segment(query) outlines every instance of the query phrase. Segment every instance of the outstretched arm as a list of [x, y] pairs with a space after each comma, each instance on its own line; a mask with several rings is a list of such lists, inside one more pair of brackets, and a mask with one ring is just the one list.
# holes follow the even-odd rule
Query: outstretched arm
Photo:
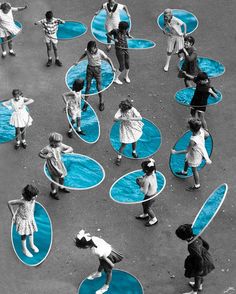
[[12, 11], [22, 11], [28, 8], [28, 6], [26, 5], [23, 7], [12, 7]]
[[111, 59], [107, 56], [103, 58], [104, 60], [108, 61], [108, 62], [111, 66], [113, 71], [115, 72], [116, 70], [113, 64]]
[[24, 104], [27, 105], [31, 104], [35, 101], [33, 99], [29, 98], [23, 97], [24, 101]]
[[85, 53], [83, 53], [77, 62], [76, 61], [74, 65], [78, 65], [79, 62], [87, 56], [87, 55], [86, 51]]
[[173, 149], [171, 149], [171, 154], [185, 154], [189, 152], [192, 147], [196, 144], [194, 141], [190, 140], [188, 147], [186, 150], [181, 150], [177, 151]]
[[209, 88], [208, 92], [215, 98], [217, 98], [218, 97], [216, 93], [214, 92], [212, 88]]

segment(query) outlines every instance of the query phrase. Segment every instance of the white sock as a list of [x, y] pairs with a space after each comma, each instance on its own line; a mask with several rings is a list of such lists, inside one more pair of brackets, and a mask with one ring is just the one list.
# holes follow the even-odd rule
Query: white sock
[[118, 79], [121, 73], [118, 69], [116, 73], [115, 79]]
[[169, 68], [170, 61], [171, 59], [171, 55], [167, 55], [166, 60], [165, 68]]
[[2, 54], [4, 56], [8, 53], [5, 51], [3, 51]]
[[195, 187], [198, 188], [200, 187], [200, 184], [195, 184]]
[[10, 53], [14, 53], [13, 49], [10, 49], [9, 51]]
[[126, 69], [125, 76], [125, 78], [130, 78], [128, 77], [129, 71], [129, 69]]
[[81, 128], [79, 127], [76, 129], [79, 131], [81, 131]]
[[151, 224], [153, 224], [157, 222], [157, 218], [156, 217], [152, 218], [149, 222]]
[[118, 153], [117, 158], [121, 159], [123, 157], [121, 156], [123, 155], [119, 154]]

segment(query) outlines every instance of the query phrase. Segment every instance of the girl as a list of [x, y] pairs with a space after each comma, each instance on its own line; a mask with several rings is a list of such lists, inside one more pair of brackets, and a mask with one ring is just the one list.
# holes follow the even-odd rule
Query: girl
[[199, 174], [197, 169], [198, 167], [201, 163], [203, 158], [205, 158], [207, 164], [211, 164], [212, 162], [209, 157], [205, 147], [205, 140], [209, 135], [209, 133], [205, 131], [202, 127], [202, 122], [198, 119], [193, 118], [188, 121], [188, 122], [192, 136], [190, 137], [190, 141], [187, 149], [178, 151], [174, 150], [171, 151], [172, 154], [181, 154], [186, 153], [186, 157], [184, 166], [184, 170], [176, 173], [176, 174], [186, 176], [187, 174], [188, 167], [191, 167], [192, 169], [195, 184], [191, 187], [189, 187], [185, 190], [189, 191], [192, 191], [200, 189], [200, 183]]
[[14, 126], [16, 131], [16, 140], [15, 149], [19, 149], [20, 145], [20, 136], [21, 138], [21, 143], [23, 148], [26, 149], [27, 145], [25, 140], [26, 128], [30, 126], [31, 125], [33, 120], [29, 114], [27, 110], [26, 105], [28, 105], [34, 102], [34, 100], [21, 96], [24, 94], [18, 89], [14, 89], [12, 92], [13, 98], [8, 101], [7, 101], [2, 104], [10, 110], [13, 110], [13, 112], [10, 119], [10, 125]]
[[123, 256], [119, 253], [114, 250], [111, 245], [106, 242], [102, 239], [91, 235], [83, 230], [81, 230], [77, 235], [75, 239], [75, 244], [78, 248], [83, 249], [91, 248], [92, 254], [98, 256], [100, 265], [99, 264], [98, 270], [94, 273], [87, 277], [87, 279], [92, 280], [96, 278], [101, 277], [103, 269], [106, 274], [106, 281], [104, 286], [98, 290], [97, 289], [96, 294], [101, 294], [107, 292], [112, 278], [112, 270], [114, 266], [114, 264], [120, 262], [123, 258]]
[[119, 70], [117, 70], [114, 82], [118, 84], [123, 84], [121, 80], [120, 82], [119, 76], [120, 76], [122, 71], [125, 69], [125, 76], [124, 81], [125, 79], [126, 83], [130, 83], [129, 72], [129, 56], [127, 38], [132, 38], [128, 31], [129, 25], [127, 22], [123, 21], [119, 23], [119, 25], [118, 29], [112, 29], [114, 30], [108, 32], [107, 34], [108, 38], [109, 38], [115, 42], [116, 55], [119, 63]]
[[186, 258], [185, 263], [185, 277], [190, 278], [194, 277], [194, 282], [189, 282], [189, 284], [193, 289], [192, 291], [184, 294], [196, 294], [203, 289], [203, 277], [210, 273], [214, 268], [213, 260], [211, 256], [208, 251], [209, 247], [208, 243], [200, 237], [193, 241], [194, 237], [195, 237], [192, 231], [191, 224], [186, 224], [178, 227], [175, 233], [176, 233], [177, 237], [182, 240], [187, 241], [188, 245], [188, 250], [190, 255]]
[[138, 155], [136, 151], [137, 142], [142, 135], [142, 129], [143, 127], [142, 118], [140, 114], [133, 106], [130, 100], [126, 99], [119, 104], [119, 109], [115, 115], [114, 117], [114, 121], [120, 121], [120, 139], [121, 145], [118, 152], [119, 152], [115, 162], [115, 164], [119, 166], [121, 162], [122, 156], [122, 152], [127, 144], [132, 144], [132, 155], [134, 158], [138, 158]]
[[65, 166], [61, 158], [61, 153], [71, 153], [73, 152], [73, 148], [62, 143], [63, 137], [61, 134], [54, 132], [49, 135], [49, 142], [50, 144], [42, 149], [39, 154], [40, 157], [46, 159], [46, 164], [49, 171], [51, 177], [54, 182], [58, 183], [58, 185], [53, 183], [52, 181], [51, 185], [51, 189], [50, 196], [54, 199], [59, 200], [59, 198], [57, 194], [57, 187], [59, 184], [59, 190], [62, 192], [66, 193], [70, 193], [70, 191], [65, 188], [60, 187], [64, 185], [64, 178], [67, 174], [67, 171]]
[[[155, 162], [152, 158], [142, 162], [141, 165], [142, 169], [145, 174], [143, 177], [137, 179], [136, 182], [140, 187], [145, 196], [143, 200], [146, 200], [152, 197], [157, 193], [157, 189], [158, 189], [157, 185], [156, 174], [155, 176], [156, 170]], [[151, 199], [142, 203], [143, 210], [142, 214], [136, 217], [136, 219], [142, 220], [149, 219], [149, 221], [144, 225], [148, 227], [152, 226], [158, 223], [158, 221], [151, 207], [155, 201], [155, 199]]]
[[[22, 249], [23, 253], [28, 257], [32, 258], [33, 256], [27, 248], [26, 243], [26, 236], [29, 236], [29, 242], [30, 246], [34, 253], [38, 253], [39, 249], [35, 246], [33, 234], [38, 231], [34, 216], [35, 199], [37, 196], [39, 191], [36, 187], [31, 185], [27, 185], [23, 190], [21, 199], [8, 201], [8, 206], [12, 215], [13, 219], [13, 223], [15, 223], [18, 234], [21, 235]], [[18, 209], [14, 212], [13, 205], [18, 205]]]
[[[101, 8], [101, 9], [96, 12], [95, 15], [96, 15], [103, 9], [105, 9], [107, 17], [106, 18], [105, 29], [106, 27], [107, 32], [109, 32], [113, 30], [114, 29], [118, 29], [118, 28], [120, 21], [120, 12], [123, 10], [125, 10], [129, 18], [130, 16], [127, 6], [122, 4], [117, 3], [115, 0], [108, 0], [108, 2], [104, 3]], [[111, 40], [108, 36], [107, 39], [107, 43], [108, 43], [107, 47], [107, 51], [110, 51], [111, 47]]]
[[200, 70], [198, 66], [197, 56], [196, 49], [194, 46], [195, 40], [192, 36], [186, 36], [184, 39], [184, 48], [179, 51], [179, 53], [183, 53], [184, 55], [184, 62], [179, 73], [179, 77], [182, 78], [184, 78], [185, 86], [187, 87], [191, 87], [191, 79], [184, 74], [182, 73], [185, 72], [189, 75], [191, 75], [196, 76], [199, 72]]
[[73, 137], [73, 131], [71, 126], [72, 125], [76, 124], [77, 128], [76, 132], [81, 135], [85, 135], [85, 134], [81, 129], [80, 127], [81, 123], [81, 100], [82, 96], [81, 91], [83, 89], [84, 85], [84, 80], [83, 80], [77, 79], [79, 80], [75, 80], [72, 87], [72, 91], [70, 92], [65, 93], [62, 95], [63, 99], [67, 106], [68, 112], [71, 118], [71, 125], [69, 124], [69, 130], [67, 133], [69, 138]]
[[196, 87], [193, 98], [192, 99], [190, 105], [192, 106], [191, 109], [191, 113], [192, 117], [198, 118], [201, 120], [203, 128], [207, 131], [207, 124], [205, 118], [205, 114], [208, 96], [211, 95], [217, 99], [217, 95], [215, 89], [211, 86], [209, 78], [207, 74], [208, 73], [203, 72], [197, 73], [199, 74], [195, 77], [190, 75], [185, 72], [184, 73], [188, 79], [195, 81], [193, 82], [196, 83]]
[[20, 32], [20, 28], [15, 24], [12, 12], [19, 11], [21, 11], [27, 8], [27, 4], [23, 7], [11, 7], [10, 3], [4, 3], [0, 5], [0, 37], [2, 41], [1, 45], [2, 51], [2, 58], [5, 58], [7, 53], [6, 50], [6, 42], [8, 42], [9, 54], [11, 56], [16, 56], [15, 52], [13, 51], [12, 38], [15, 35]]

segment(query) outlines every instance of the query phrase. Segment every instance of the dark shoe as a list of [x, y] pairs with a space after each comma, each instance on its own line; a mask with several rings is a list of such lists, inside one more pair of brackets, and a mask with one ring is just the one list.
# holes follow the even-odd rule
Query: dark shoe
[[58, 197], [57, 192], [52, 193], [54, 192], [50, 192], [50, 195], [53, 199], [58, 200], [59, 200], [59, 195]]
[[76, 130], [76, 133], [83, 136], [83, 135], [87, 135], [86, 134], [84, 131], [80, 130], [81, 131]]
[[103, 102], [99, 104], [99, 110], [102, 111], [105, 109], [105, 106]]
[[177, 174], [175, 175], [187, 176], [187, 173], [182, 173], [184, 172], [180, 171], [175, 173]]
[[134, 158], [138, 158], [138, 156], [136, 152], [132, 152], [132, 157]]
[[189, 186], [191, 187], [187, 187], [186, 190], [187, 191], [193, 192], [194, 191], [199, 190], [201, 186], [198, 187], [194, 186]]
[[73, 132], [72, 131], [68, 131], [67, 134], [69, 138], [72, 138], [73, 136]]
[[46, 64], [47, 67], [50, 67], [52, 64], [52, 59], [48, 59], [48, 62]]
[[144, 225], [147, 227], [150, 227], [156, 225], [158, 223], [158, 219], [155, 223], [151, 224], [148, 222]]
[[27, 143], [25, 142], [21, 142], [22, 147], [25, 149], [27, 148]]
[[60, 67], [62, 66], [62, 62], [58, 59], [56, 59], [55, 62], [56, 65]]
[[9, 52], [9, 55], [13, 57], [17, 56], [16, 55], [16, 53], [14, 52]]
[[138, 220], [146, 220], [150, 217], [148, 216], [143, 217], [139, 216], [134, 217]]
[[119, 165], [120, 167], [121, 161], [122, 158], [119, 158], [117, 157], [115, 161], [115, 163], [118, 167]]
[[20, 143], [16, 143], [14, 147], [17, 151], [20, 147]]
[[83, 112], [87, 111], [88, 105], [87, 103], [84, 103], [84, 105], [82, 109]]
[[64, 188], [59, 188], [59, 191], [65, 193], [70, 193], [70, 191], [68, 189]]

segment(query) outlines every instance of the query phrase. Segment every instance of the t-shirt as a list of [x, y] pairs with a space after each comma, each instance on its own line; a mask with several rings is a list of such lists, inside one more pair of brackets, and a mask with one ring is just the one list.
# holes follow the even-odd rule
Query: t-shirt
[[170, 33], [171, 34], [175, 36], [177, 35], [181, 35], [182, 36], [183, 34], [181, 28], [181, 27], [184, 23], [183, 21], [179, 19], [174, 16], [173, 15], [171, 19], [169, 23], [168, 21], [165, 26], [169, 31]]
[[119, 23], [120, 21], [120, 12], [124, 9], [124, 5], [120, 4], [117, 3], [117, 7], [116, 7], [115, 11], [113, 11], [114, 5], [112, 9], [109, 8], [109, 6], [108, 2], [103, 4], [103, 10], [104, 8], [107, 14], [107, 22]]
[[48, 23], [47, 19], [43, 19], [37, 22], [43, 25], [44, 30], [47, 35], [52, 35], [56, 34], [56, 33], [58, 29], [58, 25], [62, 23], [64, 23], [64, 21], [58, 18], [54, 18], [49, 22]]
[[104, 59], [108, 58], [107, 56], [102, 50], [98, 49], [97, 48], [97, 52], [95, 54], [91, 54], [86, 48], [85, 51], [86, 55], [87, 53], [88, 63], [91, 66], [101, 66], [101, 60]]
[[193, 78], [195, 79], [193, 80], [196, 84], [196, 87], [193, 98], [192, 99], [190, 105], [197, 106], [203, 106], [207, 105], [207, 101], [210, 94], [209, 92], [210, 86], [210, 82], [209, 82], [205, 84], [200, 83], [197, 78]]
[[98, 247], [92, 247], [91, 250], [93, 254], [98, 256], [100, 258], [104, 257], [108, 257], [110, 254], [112, 250], [112, 249], [111, 245], [106, 242], [102, 239], [94, 236], [92, 239], [93, 243]]
[[115, 43], [115, 47], [118, 48], [128, 48], [127, 37], [128, 35], [129, 37], [129, 34], [127, 30], [125, 33], [123, 33], [118, 29], [113, 29], [109, 34], [113, 36], [113, 37], [115, 37], [113, 38], [118, 40], [119, 41]]

